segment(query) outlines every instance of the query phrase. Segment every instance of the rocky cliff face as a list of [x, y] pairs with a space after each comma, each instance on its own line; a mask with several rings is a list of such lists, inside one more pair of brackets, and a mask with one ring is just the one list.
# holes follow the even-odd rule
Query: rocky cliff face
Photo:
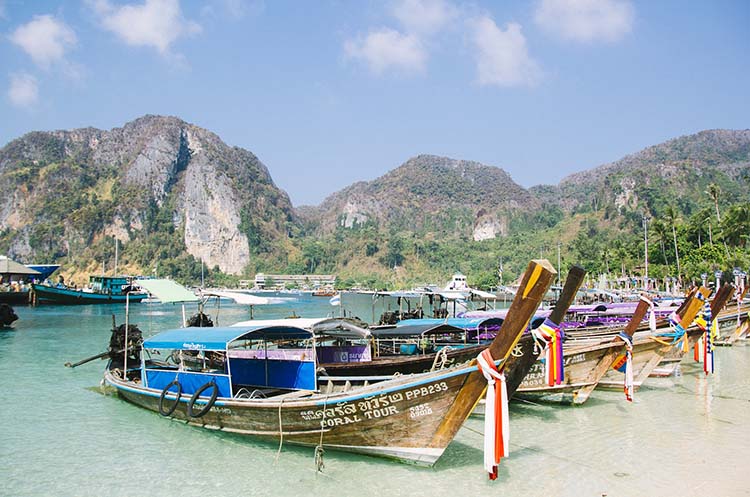
[[39, 253], [39, 248], [47, 248], [53, 256], [67, 255], [73, 242], [85, 245], [101, 235], [112, 235], [126, 243], [138, 237], [147, 238], [158, 217], [171, 219], [172, 228], [181, 233], [185, 252], [228, 273], [239, 273], [248, 264], [251, 254], [286, 237], [285, 223], [293, 219], [292, 207], [287, 195], [275, 186], [265, 166], [251, 152], [227, 146], [214, 133], [172, 117], [147, 116], [110, 131], [87, 129], [28, 134], [0, 149], [0, 173], [4, 190], [0, 204], [0, 225], [13, 233], [5, 233], [11, 255], [26, 259]]
[[[572, 213], [600, 212], [606, 220], [625, 213], [636, 224], [645, 209], [655, 216], [672, 204], [687, 216], [699, 205], [705, 205], [708, 184], [718, 185], [727, 202], [745, 201], [750, 183], [750, 131], [713, 130], [671, 140], [603, 166], [567, 177], [558, 185], [541, 185], [527, 190], [516, 184], [504, 170], [474, 162], [427, 155], [417, 156], [374, 181], [356, 183], [327, 198], [320, 206], [293, 209], [287, 195], [275, 186], [266, 167], [249, 151], [225, 145], [215, 134], [174, 117], [146, 116], [109, 131], [88, 128], [64, 131], [31, 132], [0, 149], [0, 252], [25, 261], [61, 261], [84, 266], [100, 259], [114, 236], [121, 241], [134, 266], [147, 269], [156, 261], [179, 261], [183, 270], [194, 271], [196, 260], [231, 274], [241, 273], [253, 260], [266, 269], [308, 268], [328, 257], [327, 270], [334, 271], [342, 264], [356, 264], [363, 255], [392, 268], [395, 259], [423, 249], [404, 245], [406, 239], [449, 242], [453, 240], [478, 241], [552, 227]], [[351, 245], [351, 250], [333, 250], [337, 245]]]
[[479, 163], [429, 155], [421, 155], [411, 159], [396, 169], [371, 182], [359, 182], [327, 198], [321, 206], [307, 215], [316, 225], [318, 234], [329, 233], [339, 227], [350, 229], [370, 223], [383, 227], [416, 232], [427, 231], [447, 236], [465, 237], [481, 240], [508, 234], [510, 216], [520, 210], [538, 208], [538, 202], [523, 188], [514, 182], [506, 172], [498, 168]]
[[742, 198], [742, 192], [750, 179], [750, 130], [708, 130], [691, 135], [683, 136], [645, 149], [614, 162], [568, 176], [555, 187], [533, 188], [534, 193], [542, 202], [555, 202], [569, 212], [583, 207], [610, 204], [620, 211], [636, 208], [641, 201], [653, 204], [674, 203], [681, 199], [685, 202], [694, 202], [705, 193], [708, 184], [718, 184], [726, 198]]

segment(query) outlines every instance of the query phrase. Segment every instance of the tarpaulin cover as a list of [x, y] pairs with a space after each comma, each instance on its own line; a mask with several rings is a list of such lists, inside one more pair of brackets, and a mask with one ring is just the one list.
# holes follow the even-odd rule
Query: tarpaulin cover
[[380, 328], [374, 328], [370, 330], [373, 337], [382, 339], [385, 338], [397, 338], [421, 336], [428, 334], [462, 333], [464, 330], [454, 326], [448, 325], [441, 321], [436, 323], [411, 324], [411, 321], [422, 321], [420, 320], [405, 320], [400, 323], [410, 323], [407, 325], [405, 324], [394, 327]]
[[300, 362], [298, 361], [276, 360], [248, 360], [230, 357], [230, 369], [233, 383], [240, 385], [259, 386], [294, 389], [316, 390], [315, 364], [313, 361]]
[[144, 279], [133, 282], [151, 294], [155, 296], [163, 303], [186, 302], [195, 302], [199, 300], [195, 294], [183, 286], [169, 279]]
[[[191, 396], [204, 385], [212, 381], [216, 382], [219, 392], [217, 396], [227, 398], [232, 398], [230, 382], [228, 377], [224, 375], [215, 375], [203, 373], [169, 371], [157, 370], [146, 370], [147, 387], [161, 390], [175, 379], [179, 381], [182, 388], [182, 396], [186, 395]], [[210, 387], [202, 394], [209, 397], [213, 393]], [[169, 390], [176, 393], [176, 387]]]
[[417, 319], [409, 319], [400, 321], [395, 325], [398, 327], [418, 325], [430, 325], [447, 324], [465, 330], [476, 330], [482, 327], [491, 326], [495, 326], [501, 324], [503, 320], [492, 317], [494, 318], [458, 318], [436, 319], [431, 318]]

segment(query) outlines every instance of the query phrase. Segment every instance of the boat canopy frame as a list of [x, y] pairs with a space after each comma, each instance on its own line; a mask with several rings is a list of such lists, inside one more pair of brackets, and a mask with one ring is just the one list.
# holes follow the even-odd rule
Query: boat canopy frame
[[[141, 360], [142, 380], [147, 388], [167, 390], [174, 381], [178, 381], [184, 394], [192, 394], [212, 381], [216, 386], [220, 398], [234, 398], [236, 385], [244, 385], [293, 390], [317, 390], [317, 365], [315, 336], [311, 331], [293, 326], [236, 326], [211, 328], [191, 327], [168, 330], [144, 340]], [[224, 354], [224, 364], [221, 370], [213, 369], [194, 371], [185, 368], [184, 353], [191, 353], [203, 360], [209, 352]], [[176, 368], [150, 367], [145, 356], [155, 350], [179, 351], [180, 361]], [[310, 340], [313, 353], [307, 354], [297, 349], [279, 349], [282, 353], [269, 352], [268, 343], [284, 340]], [[231, 346], [243, 341], [262, 341], [263, 349], [247, 350]]]

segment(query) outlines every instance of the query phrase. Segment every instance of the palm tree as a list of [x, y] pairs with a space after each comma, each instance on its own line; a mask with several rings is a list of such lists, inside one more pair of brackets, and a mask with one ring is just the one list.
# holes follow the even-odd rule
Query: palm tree
[[665, 265], [668, 263], [666, 254], [665, 245], [665, 241], [667, 237], [667, 229], [666, 224], [656, 218], [651, 224], [652, 231], [653, 231], [659, 241], [662, 254]]
[[669, 205], [666, 210], [665, 213], [667, 217], [670, 222], [672, 229], [673, 239], [675, 251], [677, 272], [677, 277], [680, 278], [680, 263], [677, 243], [676, 232], [677, 213], [675, 209], [672, 205]]
[[747, 242], [747, 235], [750, 234], [750, 203], [737, 204], [729, 208], [725, 213], [724, 221], [721, 225], [722, 236], [725, 242], [744, 248]]
[[689, 220], [688, 225], [688, 230], [691, 235], [691, 239], [694, 236], [700, 249], [705, 241], [704, 235], [707, 233], [707, 225], [710, 226], [710, 221], [711, 213], [709, 207], [705, 207], [692, 215]]
[[716, 183], [711, 183], [708, 187], [707, 193], [713, 200], [715, 207], [717, 217], [717, 221], [720, 222], [720, 217], [718, 203], [718, 198], [721, 193], [721, 189]]

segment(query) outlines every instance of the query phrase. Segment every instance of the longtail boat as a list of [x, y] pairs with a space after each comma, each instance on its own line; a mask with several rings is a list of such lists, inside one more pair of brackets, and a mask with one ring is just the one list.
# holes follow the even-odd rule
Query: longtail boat
[[121, 276], [114, 277], [106, 276], [95, 276], [92, 275], [87, 288], [73, 288], [62, 285], [53, 285], [41, 283], [32, 283], [32, 302], [69, 305], [96, 304], [124, 304], [127, 300], [131, 303], [139, 302], [149, 296], [144, 292], [136, 290], [131, 286], [133, 282], [132, 278]]
[[[242, 434], [268, 440], [375, 455], [430, 466], [438, 460], [490, 383], [486, 376], [487, 359], [494, 365], [501, 364], [509, 355], [557, 273], [547, 260], [530, 262], [508, 314], [497, 336], [483, 353], [481, 361], [429, 373], [405, 375], [355, 386], [350, 382], [321, 385], [317, 383], [314, 350], [308, 355], [293, 344], [313, 342], [311, 331], [292, 327], [271, 327], [187, 328], [166, 331], [139, 343], [138, 338], [128, 337], [129, 324], [118, 328], [110, 343], [111, 349], [125, 351], [111, 358], [103, 378], [125, 400], [168, 417], [206, 428]], [[283, 346], [268, 348], [270, 343], [279, 344], [284, 339]], [[201, 362], [202, 368], [185, 367]]]
[[538, 400], [576, 404], [581, 404], [585, 402], [604, 376], [621, 355], [628, 344], [632, 344], [633, 333], [645, 316], [651, 302], [643, 298], [638, 304], [630, 321], [621, 333], [601, 340], [569, 340], [564, 348], [565, 374], [563, 381], [553, 384], [548, 383], [542, 363], [536, 364], [519, 389], [519, 396], [526, 398], [530, 397]]
[[[692, 350], [695, 345], [705, 332], [705, 330], [692, 323], [695, 320], [708, 298], [710, 291], [702, 287], [698, 292], [698, 303], [692, 302], [691, 308], [696, 307], [695, 313], [691, 316], [687, 314], [682, 317], [681, 321], [684, 325], [683, 332], [680, 337], [675, 337], [675, 341], [662, 359], [658, 366], [651, 372], [651, 376], [660, 377], [669, 376], [675, 373], [677, 367], [687, 353]], [[734, 291], [734, 287], [729, 284], [724, 284], [716, 293], [715, 298], [710, 302], [712, 316], [717, 316], [720, 310], [724, 307]]]
[[[318, 348], [318, 368], [330, 377], [383, 376], [397, 374], [423, 373], [467, 362], [475, 358], [490, 342], [467, 338], [468, 330], [447, 323], [442, 320], [430, 320], [411, 325], [410, 320], [404, 320], [402, 326], [377, 327], [366, 330], [367, 344], [358, 346], [345, 345], [323, 346]], [[493, 337], [502, 324], [502, 319], [492, 318], [488, 320], [478, 320], [473, 334], [484, 333], [493, 328]], [[317, 323], [311, 328], [316, 334], [324, 335], [330, 331], [320, 331], [320, 327]], [[322, 325], [329, 326], [325, 320]], [[342, 355], [347, 360], [340, 360]], [[335, 320], [329, 320], [335, 325]], [[362, 351], [358, 357], [356, 353]]]
[[[656, 337], [660, 333], [670, 330], [668, 322], [662, 321], [656, 330], [641, 330], [633, 334], [632, 371], [633, 378], [632, 383], [633, 390], [640, 388], [646, 380], [669, 352], [674, 348], [676, 344]], [[690, 293], [682, 305], [676, 312], [682, 322], [692, 322], [703, 305], [703, 301], [709, 294], [708, 289], [700, 288]], [[610, 389], [623, 388], [623, 374], [617, 360], [599, 381], [598, 388]]]
[[736, 305], [731, 308], [727, 304], [727, 308], [719, 313], [717, 317], [719, 320], [719, 332], [721, 336], [716, 341], [716, 345], [725, 346], [732, 346], [737, 340], [741, 340], [747, 337], [750, 330], [750, 322], [747, 320], [750, 315], [750, 304], [743, 301], [750, 287], [742, 287], [740, 292], [736, 296]]
[[[368, 361], [346, 362], [328, 362], [320, 361], [319, 368], [323, 368], [328, 376], [336, 378], [355, 376], [405, 374], [433, 371], [449, 365], [454, 365], [471, 360], [487, 346], [482, 343], [457, 343], [452, 346], [445, 346], [436, 351], [431, 347], [429, 353], [420, 353], [416, 343], [410, 346], [417, 350], [415, 354], [380, 354]], [[417, 336], [425, 339], [430, 336], [466, 331], [454, 327], [465, 321], [469, 323], [474, 334], [490, 334], [494, 336], [503, 322], [502, 318], [491, 317], [486, 319], [478, 316], [464, 320], [458, 319], [437, 320], [429, 319], [412, 319], [401, 321], [398, 326], [370, 330], [373, 335], [382, 339]], [[536, 361], [540, 351], [530, 333], [526, 332], [516, 344], [504, 365], [508, 395], [512, 396], [523, 379]], [[554, 307], [547, 318], [552, 323], [559, 323], [565, 315], [584, 279], [586, 271], [578, 266], [573, 266], [569, 271], [564, 287]]]

